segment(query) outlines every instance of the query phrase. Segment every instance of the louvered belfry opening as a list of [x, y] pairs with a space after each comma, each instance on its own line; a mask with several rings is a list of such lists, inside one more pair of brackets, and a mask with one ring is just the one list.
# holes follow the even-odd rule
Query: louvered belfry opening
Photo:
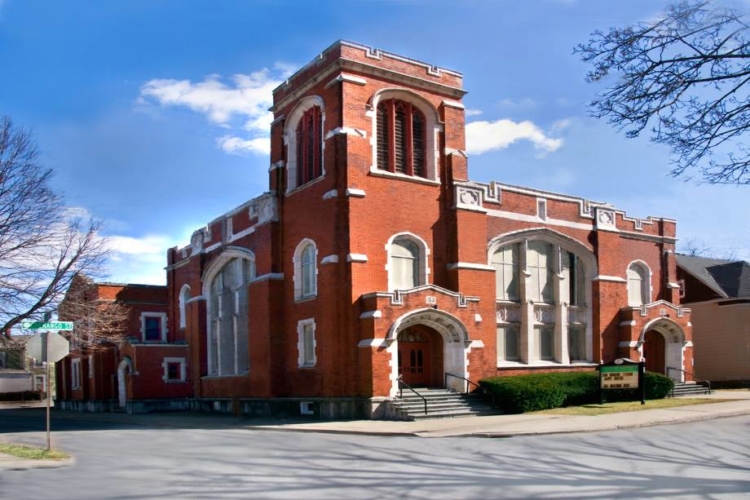
[[379, 102], [377, 113], [377, 167], [382, 170], [413, 176], [427, 177], [425, 162], [426, 131], [425, 118], [422, 112], [410, 103], [394, 99]]
[[297, 152], [297, 187], [323, 175], [322, 174], [322, 147], [321, 136], [322, 128], [320, 107], [314, 105], [304, 113], [299, 122], [296, 130]]

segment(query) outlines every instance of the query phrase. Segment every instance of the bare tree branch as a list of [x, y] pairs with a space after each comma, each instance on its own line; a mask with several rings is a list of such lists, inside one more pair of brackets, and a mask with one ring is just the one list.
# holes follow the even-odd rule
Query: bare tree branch
[[105, 241], [99, 235], [101, 221], [80, 217], [65, 206], [63, 200], [48, 185], [53, 172], [40, 164], [38, 150], [29, 132], [15, 126], [9, 117], [0, 117], [0, 331], [7, 331], [25, 319], [39, 316], [44, 312], [54, 310], [75, 277], [83, 272], [96, 277], [103, 272], [108, 252]]
[[675, 157], [671, 172], [675, 176], [686, 175], [696, 169], [707, 183], [750, 184], [750, 152], [744, 146], [743, 135], [750, 127], [750, 42], [744, 14], [734, 9], [721, 8], [709, 0], [686, 0], [671, 4], [660, 18], [623, 28], [611, 28], [608, 32], [595, 31], [588, 42], [577, 46], [574, 51], [586, 62], [593, 66], [586, 77], [589, 82], [610, 81], [610, 76], [617, 79], [590, 104], [592, 117], [605, 118], [628, 137], [636, 137], [648, 127], [652, 141], [670, 146]]

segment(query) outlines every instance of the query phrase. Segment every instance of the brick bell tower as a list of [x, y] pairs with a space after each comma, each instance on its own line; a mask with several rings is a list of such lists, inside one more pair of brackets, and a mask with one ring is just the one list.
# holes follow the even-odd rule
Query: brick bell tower
[[[399, 362], [392, 348], [400, 319], [412, 311], [427, 308], [437, 311], [424, 321], [412, 320], [415, 325], [434, 326], [442, 320], [438, 311], [453, 311], [461, 303], [462, 311], [444, 312], [443, 322], [474, 322], [480, 312], [476, 303], [466, 308], [462, 294], [482, 296], [487, 269], [462, 269], [460, 262], [486, 262], [485, 213], [456, 210], [456, 182], [468, 182], [465, 148], [462, 74], [353, 43], [338, 41], [274, 90], [270, 186], [278, 200], [280, 229], [273, 253], [276, 270], [285, 275], [284, 309], [278, 330], [276, 365], [291, 367], [305, 364], [298, 360], [300, 344], [308, 343], [309, 370], [287, 369], [279, 395], [321, 394], [334, 398], [376, 398], [392, 395]], [[462, 344], [487, 332], [466, 332], [468, 327], [448, 325], [446, 331], [463, 328]], [[436, 369], [430, 384], [442, 385], [443, 373]], [[440, 344], [449, 332], [435, 336]], [[473, 279], [472, 273], [482, 273], [481, 280]]]

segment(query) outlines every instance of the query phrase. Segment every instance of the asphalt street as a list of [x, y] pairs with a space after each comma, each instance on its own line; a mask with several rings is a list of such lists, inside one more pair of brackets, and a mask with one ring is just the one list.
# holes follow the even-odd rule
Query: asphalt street
[[[428, 498], [432, 499], [547, 498], [551, 499], [594, 498], [747, 498], [750, 492], [750, 416], [692, 423], [608, 432], [504, 438], [423, 438], [284, 432], [245, 429], [235, 419], [223, 419], [216, 428], [209, 428], [200, 420], [177, 429], [102, 422], [58, 422], [53, 437], [55, 445], [75, 455], [75, 463], [67, 468], [0, 471], [0, 498], [25, 500], [48, 499], [242, 498], [296, 499], [343, 498]], [[16, 421], [0, 413], [0, 439], [41, 445], [45, 434], [38, 432], [38, 423]]]

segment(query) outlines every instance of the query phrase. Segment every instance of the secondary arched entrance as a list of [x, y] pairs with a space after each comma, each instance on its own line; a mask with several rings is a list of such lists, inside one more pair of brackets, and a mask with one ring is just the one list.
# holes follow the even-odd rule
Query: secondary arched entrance
[[442, 337], [434, 330], [424, 325], [415, 325], [401, 331], [398, 335], [398, 373], [404, 382], [413, 387], [442, 387], [444, 375], [443, 366], [443, 344]]
[[654, 330], [650, 330], [644, 335], [643, 354], [645, 360], [646, 370], [652, 372], [662, 374], [666, 374], [665, 355], [665, 341], [664, 336], [658, 331]]
[[646, 324], [641, 333], [640, 341], [642, 346], [642, 351], [647, 371], [663, 374], [679, 382], [684, 381], [684, 350], [688, 343], [685, 340], [685, 334], [679, 325], [667, 318], [658, 318]]
[[[445, 387], [447, 373], [462, 377], [467, 377], [467, 354], [470, 344], [467, 329], [459, 319], [449, 313], [430, 308], [413, 311], [402, 316], [395, 321], [389, 330], [386, 339], [390, 343], [391, 363], [392, 396], [398, 392], [398, 381], [400, 376], [408, 385], [426, 387]], [[447, 382], [448, 388], [462, 389], [465, 383], [461, 378], [449, 377]]]
[[132, 374], [132, 360], [128, 357], [126, 357], [119, 363], [117, 371], [118, 391], [118, 402], [120, 408], [125, 408], [127, 403], [127, 375]]

